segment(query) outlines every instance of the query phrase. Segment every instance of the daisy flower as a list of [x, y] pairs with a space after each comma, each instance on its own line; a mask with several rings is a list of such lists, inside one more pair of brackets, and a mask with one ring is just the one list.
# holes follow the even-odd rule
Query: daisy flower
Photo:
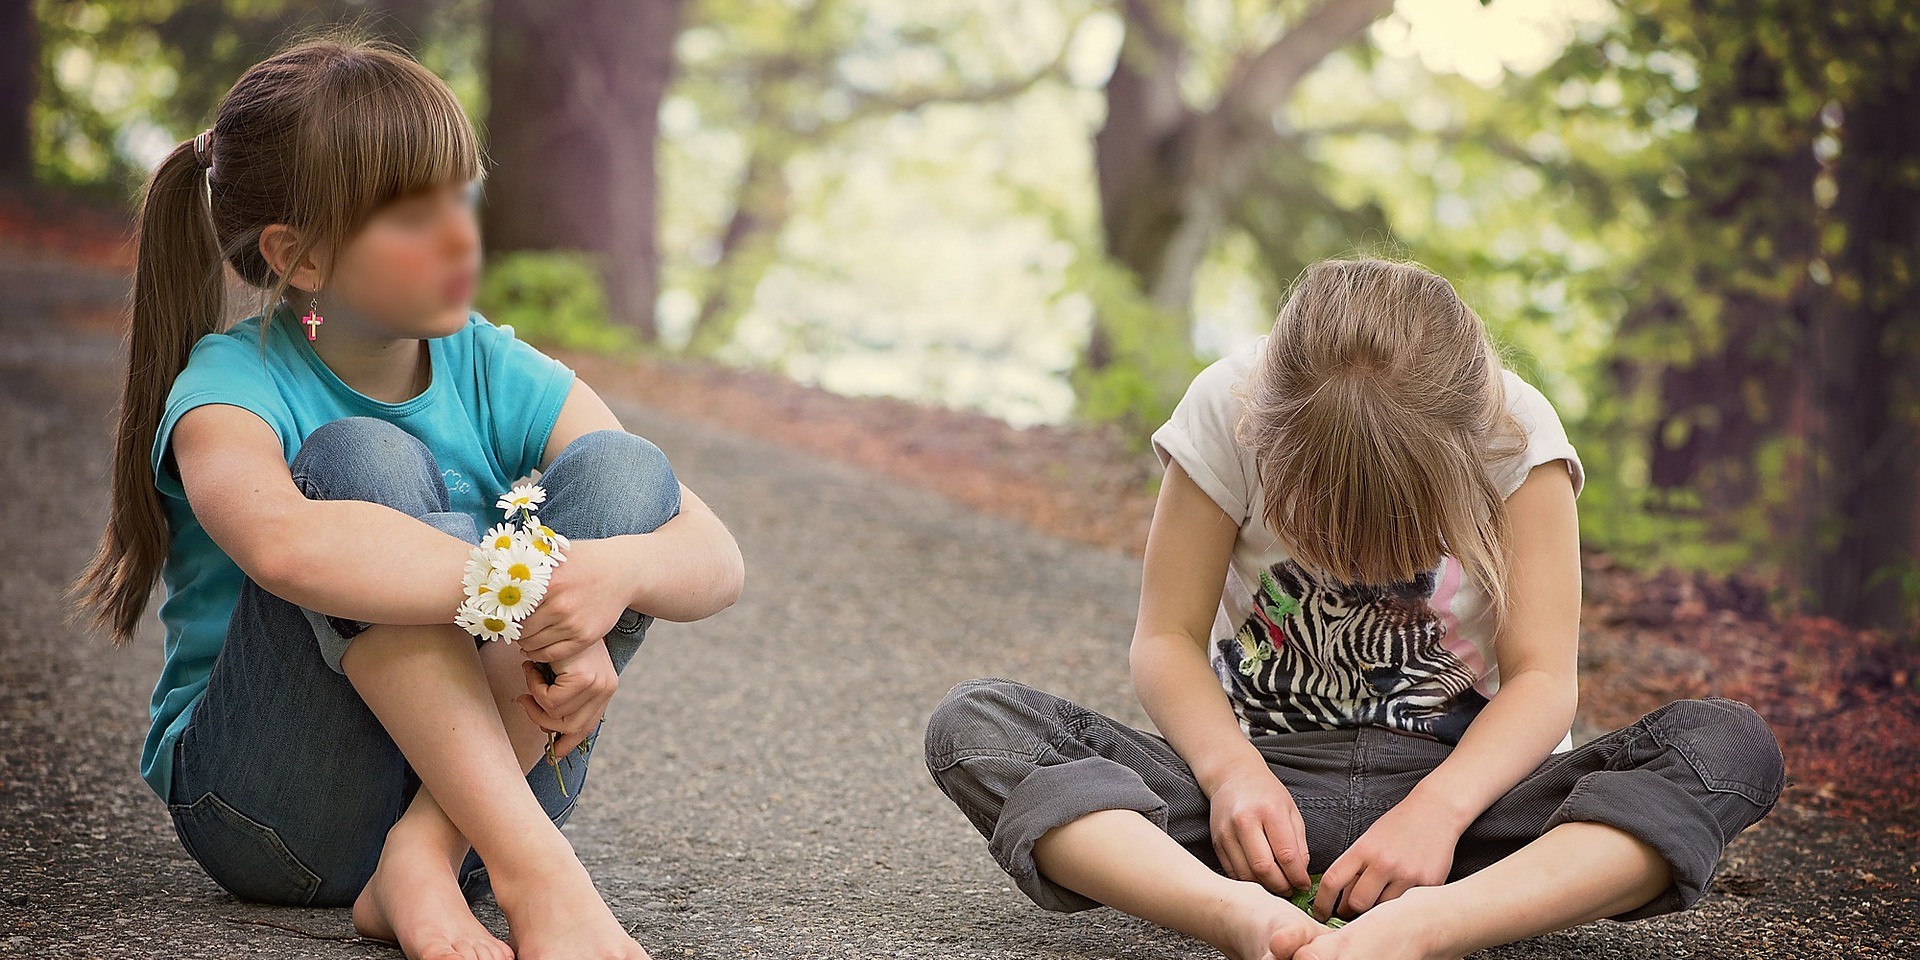
[[510, 514], [521, 509], [531, 513], [535, 505], [545, 502], [545, 490], [540, 485], [532, 483], [516, 484], [496, 502], [496, 506]]
[[513, 580], [496, 568], [486, 584], [488, 589], [473, 599], [479, 610], [488, 615], [516, 621], [524, 619], [545, 594], [546, 584], [541, 582]]
[[551, 558], [556, 563], [566, 560], [563, 551], [570, 546], [570, 541], [549, 527], [542, 524], [537, 514], [530, 514], [526, 519], [527, 535], [531, 546]]
[[487, 612], [471, 600], [461, 605], [454, 622], [474, 635], [489, 640], [515, 642], [520, 634], [520, 624], [514, 620]]
[[543, 592], [550, 582], [553, 561], [530, 542], [522, 540], [506, 548], [493, 551], [490, 559], [491, 569], [513, 581], [524, 583], [537, 583]]
[[464, 567], [463, 586], [465, 594], [469, 597], [475, 597], [489, 589], [488, 584], [492, 570], [492, 551], [484, 547], [476, 546], [471, 548]]
[[495, 550], [505, 549], [525, 540], [525, 534], [509, 522], [503, 522], [490, 527], [480, 542], [482, 547]]

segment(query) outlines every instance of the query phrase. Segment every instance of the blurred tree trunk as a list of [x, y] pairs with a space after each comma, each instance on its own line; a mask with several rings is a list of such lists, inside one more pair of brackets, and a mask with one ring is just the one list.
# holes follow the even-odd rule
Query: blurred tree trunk
[[1651, 279], [1648, 293], [1623, 326], [1623, 340], [1642, 342], [1622, 355], [1623, 387], [1651, 374], [1659, 405], [1649, 437], [1651, 482], [1655, 489], [1683, 493], [1711, 536], [1744, 537], [1786, 573], [1797, 607], [1860, 627], [1911, 627], [1920, 580], [1920, 289], [1920, 109], [1911, 96], [1920, 77], [1920, 47], [1911, 6], [1884, 4], [1848, 13], [1821, 6], [1795, 7], [1763, 30], [1739, 0], [1694, 0], [1640, 13], [1630, 34], [1656, 50], [1676, 39], [1697, 62], [1714, 64], [1690, 99], [1699, 119], [1673, 160], [1686, 166], [1687, 191], [1664, 215], [1661, 239], [1641, 268]]
[[1910, 614], [1898, 577], [1914, 574], [1917, 502], [1920, 498], [1920, 165], [1920, 56], [1876, 77], [1847, 104], [1840, 132], [1841, 148], [1835, 171], [1838, 193], [1832, 212], [1844, 231], [1844, 247], [1833, 259], [1831, 284], [1827, 284], [1812, 362], [1820, 414], [1816, 427], [1823, 475], [1814, 487], [1813, 516], [1823, 549], [1810, 573], [1816, 611], [1856, 625], [1895, 628]]
[[[1790, 477], [1763, 476], [1756, 463], [1765, 442], [1805, 428], [1801, 413], [1807, 404], [1804, 347], [1815, 284], [1805, 277], [1805, 264], [1817, 253], [1813, 223], [1817, 213], [1810, 185], [1820, 170], [1812, 149], [1817, 125], [1804, 124], [1785, 142], [1758, 149], [1738, 119], [1757, 109], [1770, 109], [1784, 98], [1785, 81], [1778, 60], [1751, 48], [1730, 67], [1727, 85], [1702, 90], [1693, 142], [1705, 146], [1689, 177], [1689, 193], [1682, 210], [1670, 217], [1676, 226], [1747, 223], [1768, 239], [1765, 249], [1751, 248], [1705, 260], [1688, 278], [1695, 289], [1719, 291], [1719, 308], [1712, 317], [1689, 316], [1685, 296], [1662, 295], [1627, 314], [1621, 331], [1630, 337], [1661, 330], [1684, 330], [1688, 345], [1684, 360], [1665, 350], [1630, 373], [1656, 380], [1659, 406], [1649, 432], [1649, 484], [1659, 491], [1685, 491], [1694, 501], [1687, 509], [1722, 535], [1737, 536], [1745, 507], [1770, 494], [1763, 485]], [[1764, 290], [1737, 281], [1733, 275], [1741, 271], [1798, 274], [1796, 282]], [[1766, 518], [1778, 528], [1793, 528], [1806, 520], [1802, 496], [1777, 496], [1789, 514]], [[1766, 198], [1765, 210], [1755, 210], [1755, 198]]]
[[31, 0], [0, 0], [0, 186], [25, 187], [33, 181], [32, 110], [36, 95], [35, 79], [38, 66], [37, 29]]
[[489, 178], [484, 228], [492, 251], [577, 249], [599, 255], [613, 319], [634, 327], [646, 340], [656, 339], [655, 304], [659, 288], [656, 152], [659, 108], [673, 74], [673, 46], [681, 21], [682, 0], [548, 0], [493, 0], [489, 28], [488, 86], [489, 90], [488, 151], [495, 164]]
[[[1135, 276], [1141, 293], [1160, 310], [1164, 329], [1127, 332], [1131, 351], [1190, 353], [1189, 315], [1195, 274], [1218, 232], [1232, 219], [1262, 157], [1281, 137], [1274, 118], [1305, 75], [1391, 10], [1394, 0], [1323, 0], [1267, 48], [1244, 60], [1211, 110], [1190, 107], [1180, 91], [1186, 55], [1180, 4], [1166, 0], [1124, 0], [1125, 34], [1116, 66], [1106, 86], [1107, 119], [1093, 141], [1106, 252]], [[1116, 331], [1098, 317], [1083, 360], [1086, 367], [1097, 372], [1124, 358], [1115, 356]]]

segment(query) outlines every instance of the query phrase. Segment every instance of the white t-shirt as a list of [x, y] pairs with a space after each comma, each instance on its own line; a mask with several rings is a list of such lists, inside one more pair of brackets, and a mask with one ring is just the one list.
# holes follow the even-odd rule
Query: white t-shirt
[[[1212, 664], [1247, 735], [1377, 725], [1453, 744], [1498, 688], [1498, 664], [1494, 653], [1489, 597], [1450, 554], [1432, 571], [1412, 581], [1387, 587], [1336, 583], [1312, 573], [1295, 561], [1266, 524], [1252, 450], [1237, 443], [1232, 433], [1243, 404], [1230, 390], [1254, 369], [1267, 335], [1215, 362], [1199, 373], [1166, 422], [1150, 438], [1162, 467], [1175, 458], [1203, 491], [1240, 525], [1209, 644]], [[1561, 458], [1567, 464], [1577, 496], [1584, 483], [1583, 467], [1552, 405], [1540, 391], [1510, 371], [1502, 371], [1508, 403], [1529, 438], [1522, 456], [1488, 466], [1503, 497], [1512, 495], [1534, 466]], [[1573, 748], [1570, 728], [1554, 753]]]

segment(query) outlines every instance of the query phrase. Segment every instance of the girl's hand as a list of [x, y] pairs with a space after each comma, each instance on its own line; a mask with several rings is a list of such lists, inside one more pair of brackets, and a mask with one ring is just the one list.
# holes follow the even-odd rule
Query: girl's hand
[[1227, 874], [1237, 880], [1260, 883], [1271, 892], [1283, 897], [1311, 887], [1308, 872], [1309, 854], [1303, 821], [1288, 789], [1264, 766], [1229, 775], [1210, 794], [1210, 829], [1214, 847]]
[[587, 738], [597, 727], [618, 685], [618, 677], [604, 643], [596, 643], [573, 658], [550, 662], [556, 680], [548, 685], [535, 662], [522, 661], [529, 693], [516, 697], [534, 723], [550, 733], [558, 733], [561, 737], [552, 745], [555, 756], [564, 756]]
[[621, 576], [620, 560], [607, 540], [574, 540], [566, 551], [567, 559], [555, 566], [545, 595], [521, 624], [521, 633], [517, 642], [528, 659], [553, 663], [579, 655], [589, 647], [600, 643], [619, 621], [633, 585]]
[[1404, 800], [1386, 812], [1327, 868], [1311, 911], [1322, 922], [1333, 916], [1337, 903], [1342, 919], [1350, 919], [1378, 904], [1391, 900], [1412, 887], [1444, 884], [1448, 878], [1461, 831], [1450, 826], [1447, 819]]

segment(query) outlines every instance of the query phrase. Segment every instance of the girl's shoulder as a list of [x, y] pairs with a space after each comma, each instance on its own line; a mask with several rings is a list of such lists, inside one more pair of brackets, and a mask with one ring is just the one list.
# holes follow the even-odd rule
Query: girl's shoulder
[[1491, 451], [1487, 453], [1489, 473], [1504, 499], [1516, 491], [1532, 467], [1555, 460], [1565, 460], [1571, 476], [1576, 498], [1584, 486], [1584, 467], [1555, 406], [1543, 391], [1511, 369], [1503, 368], [1502, 373], [1506, 404], [1523, 432], [1516, 449], [1508, 452]]

